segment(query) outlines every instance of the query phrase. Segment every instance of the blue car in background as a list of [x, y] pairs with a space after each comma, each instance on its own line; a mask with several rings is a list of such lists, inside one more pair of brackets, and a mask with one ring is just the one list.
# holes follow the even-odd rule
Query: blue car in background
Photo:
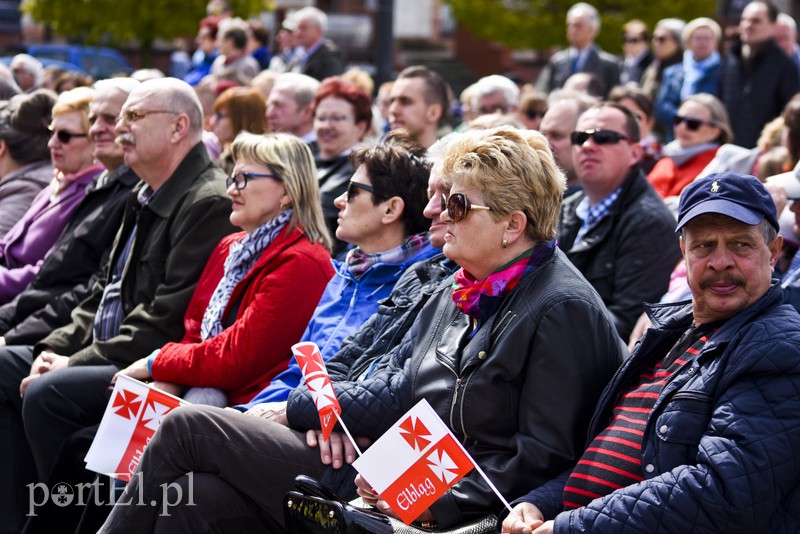
[[133, 69], [125, 57], [116, 50], [108, 48], [97, 48], [77, 45], [55, 44], [34, 44], [28, 46], [27, 53], [40, 60], [45, 64], [60, 62], [74, 66], [76, 70], [91, 75], [95, 80], [107, 78], [117, 74], [130, 74]]

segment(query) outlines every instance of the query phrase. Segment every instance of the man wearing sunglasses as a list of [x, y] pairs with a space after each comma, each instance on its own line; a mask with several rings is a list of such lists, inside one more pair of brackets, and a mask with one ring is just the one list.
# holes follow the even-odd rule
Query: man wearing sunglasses
[[4, 428], [14, 429], [2, 471], [9, 476], [2, 482], [15, 491], [22, 491], [27, 481], [21, 478], [34, 464], [38, 481], [47, 482], [63, 447], [74, 433], [98, 423], [107, 403], [107, 388], [112, 376], [119, 370], [184, 334], [183, 315], [206, 261], [218, 241], [234, 229], [229, 221], [230, 202], [225, 193], [225, 174], [213, 165], [202, 142], [202, 108], [191, 86], [180, 80], [169, 78], [144, 82], [131, 92], [116, 123], [117, 142], [122, 145], [125, 163], [143, 180], [128, 197], [119, 232], [104, 273], [85, 300], [72, 312], [72, 322], [52, 332], [34, 347], [8, 347], [0, 361], [0, 374], [6, 382], [18, 379], [17, 388], [4, 388], [0, 395], [0, 419]]
[[639, 141], [639, 128], [636, 119], [628, 109], [618, 104], [606, 102], [594, 106], [581, 115], [571, 136], [573, 165], [583, 190], [564, 200], [558, 231], [558, 244], [598, 292], [614, 318], [619, 335], [626, 341], [646, 302], [656, 302], [667, 289], [670, 275], [680, 257], [678, 241], [673, 231], [675, 220], [667, 207], [649, 184], [640, 166], [642, 151]]

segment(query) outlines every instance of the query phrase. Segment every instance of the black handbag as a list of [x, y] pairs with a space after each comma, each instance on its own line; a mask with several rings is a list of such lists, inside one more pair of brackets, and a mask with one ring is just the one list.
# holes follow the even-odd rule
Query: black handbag
[[497, 518], [490, 514], [473, 522], [450, 529], [442, 530], [414, 525], [406, 525], [400, 521], [357, 505], [362, 500], [358, 499], [350, 503], [343, 501], [331, 491], [312, 478], [301, 474], [295, 480], [296, 489], [287, 493], [284, 499], [284, 509], [285, 531], [290, 534], [424, 534], [432, 533], [445, 534], [489, 534], [497, 531]]
[[393, 534], [393, 528], [386, 516], [382, 514], [354, 506], [342, 500], [333, 492], [311, 477], [300, 475], [295, 480], [295, 490], [288, 492], [284, 499], [284, 512], [285, 532], [293, 534]]

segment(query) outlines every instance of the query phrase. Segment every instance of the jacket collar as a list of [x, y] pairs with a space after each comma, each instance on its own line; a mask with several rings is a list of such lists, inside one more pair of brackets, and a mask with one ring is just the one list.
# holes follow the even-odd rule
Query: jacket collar
[[[198, 142], [188, 153], [170, 177], [162, 186], [147, 207], [160, 217], [165, 218], [170, 215], [183, 195], [199, 177], [202, 172], [212, 165], [210, 158], [202, 142]], [[137, 187], [137, 194], [140, 187]]]
[[[742, 328], [751, 322], [769, 308], [782, 304], [783, 300], [783, 292], [777, 280], [773, 280], [772, 284], [768, 291], [758, 300], [726, 321], [706, 345], [707, 349], [728, 342], [740, 332]], [[655, 328], [659, 330], [665, 330], [684, 329], [688, 328], [692, 321], [692, 305], [690, 300], [677, 303], [663, 304], [645, 304], [645, 308]]]
[[[363, 282], [369, 279], [370, 284], [394, 283], [403, 271], [415, 263], [435, 256], [440, 250], [435, 248], [428, 242], [419, 252], [404, 262], [395, 264], [379, 263], [372, 265], [360, 278], [359, 282]], [[331, 261], [337, 274], [348, 280], [355, 281], [355, 278], [351, 275], [345, 262], [332, 259]]]

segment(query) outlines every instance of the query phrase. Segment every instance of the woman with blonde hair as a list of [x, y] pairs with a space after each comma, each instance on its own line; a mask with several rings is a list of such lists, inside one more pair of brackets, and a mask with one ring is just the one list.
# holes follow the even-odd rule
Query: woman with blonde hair
[[59, 94], [52, 111], [52, 121], [49, 126], [50, 138], [47, 145], [56, 172], [49, 185], [36, 196], [27, 212], [0, 240], [0, 305], [9, 302], [28, 285], [37, 273], [42, 260], [55, 242], [67, 222], [86, 194], [87, 189], [104, 169], [103, 165], [95, 162], [93, 154], [94, 144], [88, 137], [89, 123], [88, 117], [89, 105], [94, 97], [94, 90], [86, 87], [81, 87]]
[[331, 239], [322, 216], [312, 156], [306, 144], [297, 137], [286, 134], [260, 136], [244, 133], [237, 137], [230, 149], [235, 162], [234, 172], [228, 179], [228, 193], [232, 200], [231, 222], [244, 231], [223, 238], [208, 260], [185, 315], [185, 336], [181, 341], [168, 344], [120, 372], [136, 378], [153, 378], [159, 387], [183, 395], [191, 402], [222, 406], [247, 401], [287, 366], [292, 344], [299, 341], [333, 272], [329, 252]]

